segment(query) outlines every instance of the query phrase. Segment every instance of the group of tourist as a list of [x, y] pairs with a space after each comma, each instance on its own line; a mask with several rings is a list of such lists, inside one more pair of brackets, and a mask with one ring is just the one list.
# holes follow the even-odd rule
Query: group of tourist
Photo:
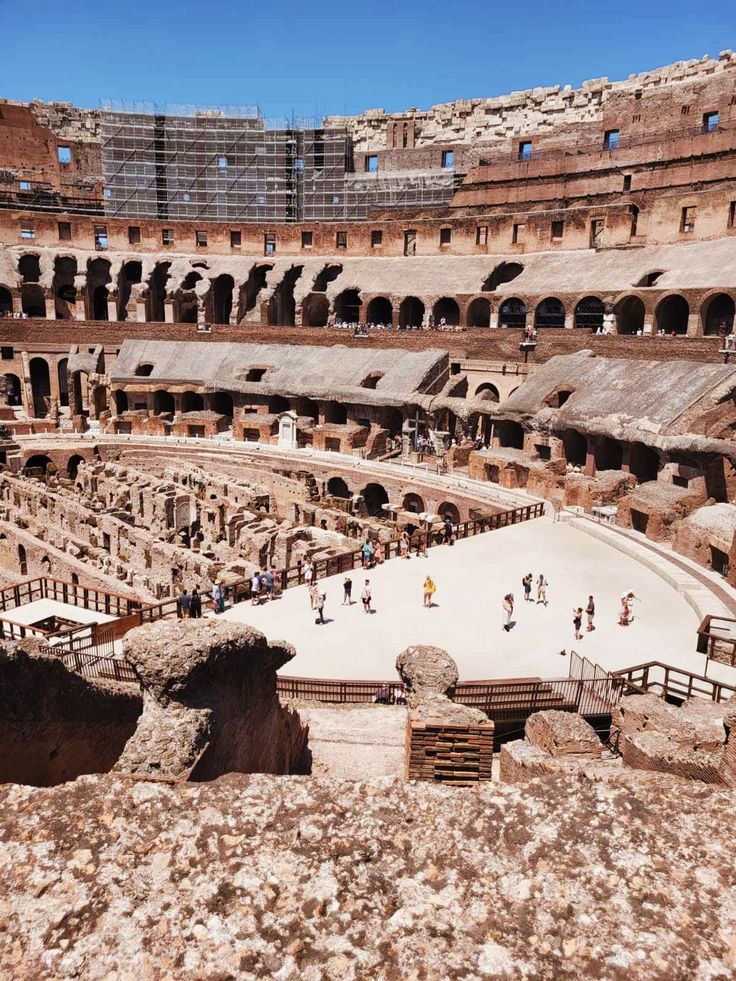
[[[190, 594], [187, 589], [183, 589], [177, 600], [179, 614], [182, 619], [197, 619], [202, 617], [202, 596], [197, 586], [195, 586]], [[216, 613], [224, 611], [224, 596], [221, 588], [219, 584], [215, 583], [212, 589], [212, 594], [213, 611]]]
[[421, 330], [425, 331], [460, 332], [466, 329], [456, 324], [448, 324], [445, 318], [441, 318], [436, 325], [430, 316], [428, 322], [420, 324], [393, 325], [392, 323], [373, 322], [363, 323], [352, 321], [344, 321], [336, 318], [334, 325], [336, 329], [346, 331], [357, 337], [368, 336], [373, 333], [388, 332], [400, 332]]
[[[514, 609], [514, 594], [510, 592], [503, 597], [502, 604], [502, 629], [506, 632], [510, 632], [516, 622], [512, 620]], [[544, 574], [540, 573], [536, 580], [536, 604], [548, 605], [547, 592], [549, 582]], [[532, 595], [534, 580], [534, 575], [530, 572], [522, 578], [522, 586], [525, 602], [534, 602]]]
[[251, 578], [251, 604], [258, 607], [263, 601], [267, 602], [273, 600], [277, 594], [278, 590], [278, 578], [276, 569], [273, 567], [264, 571], [258, 570], [254, 572]]

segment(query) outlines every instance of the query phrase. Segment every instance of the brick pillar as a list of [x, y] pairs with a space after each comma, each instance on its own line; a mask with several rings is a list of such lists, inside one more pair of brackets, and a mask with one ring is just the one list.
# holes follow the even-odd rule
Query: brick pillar
[[108, 321], [118, 321], [117, 298], [115, 298], [108, 296], [107, 305], [107, 309]]
[[631, 448], [630, 444], [623, 444], [622, 449], [622, 464], [621, 468], [622, 472], [626, 473], [630, 473], [630, 466]]
[[175, 323], [174, 316], [174, 303], [173, 299], [166, 299], [164, 303], [165, 323], [170, 324]]
[[595, 445], [591, 439], [588, 439], [587, 443], [586, 460], [584, 472], [587, 476], [595, 476], [596, 472], [595, 453]]
[[22, 314], [22, 298], [20, 293], [13, 293], [11, 298], [12, 300], [12, 310], [14, 314]]
[[653, 317], [650, 315], [645, 315], [643, 327], [643, 331], [644, 335], [651, 335], [653, 330]]
[[691, 311], [689, 315], [688, 320], [686, 335], [690, 337], [701, 335], [701, 325], [699, 313]]
[[574, 310], [568, 310], [565, 315], [565, 319], [564, 326], [567, 329], [574, 329]]
[[489, 325], [491, 329], [497, 329], [499, 325], [498, 322], [498, 310], [492, 310], [490, 316], [490, 323]]
[[141, 299], [136, 301], [135, 308], [136, 322], [141, 323], [146, 322], [146, 301]]

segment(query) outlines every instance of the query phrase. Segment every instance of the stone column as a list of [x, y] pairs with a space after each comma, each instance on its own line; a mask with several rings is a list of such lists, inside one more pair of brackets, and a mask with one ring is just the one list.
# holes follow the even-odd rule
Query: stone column
[[12, 301], [12, 310], [14, 314], [22, 314], [22, 298], [20, 294], [14, 292], [11, 297]]
[[174, 303], [173, 299], [167, 298], [164, 303], [165, 320], [164, 322], [168, 324], [172, 324], [175, 322], [174, 313]]
[[649, 314], [645, 314], [645, 317], [643, 327], [643, 331], [644, 335], [651, 335], [653, 330], [653, 315]]
[[564, 326], [566, 329], [570, 329], [574, 328], [574, 310], [568, 310], [565, 315], [565, 319]]
[[116, 321], [120, 318], [118, 316], [117, 305], [117, 298], [112, 296], [108, 295], [107, 306], [108, 321]]
[[595, 453], [595, 443], [590, 439], [587, 440], [586, 461], [584, 471], [587, 476], [595, 476], [596, 472]]
[[490, 322], [489, 327], [492, 329], [497, 329], [499, 325], [498, 322], [498, 317], [499, 315], [497, 310], [492, 310], [490, 316]]

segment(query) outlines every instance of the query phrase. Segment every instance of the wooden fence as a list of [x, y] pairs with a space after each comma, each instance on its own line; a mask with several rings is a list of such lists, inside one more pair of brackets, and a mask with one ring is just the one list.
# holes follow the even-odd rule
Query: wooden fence
[[736, 686], [697, 674], [657, 661], [651, 661], [611, 673], [622, 684], [622, 694], [652, 692], [663, 696], [671, 701], [680, 702], [692, 697], [702, 697], [718, 703], [729, 699], [736, 695]]

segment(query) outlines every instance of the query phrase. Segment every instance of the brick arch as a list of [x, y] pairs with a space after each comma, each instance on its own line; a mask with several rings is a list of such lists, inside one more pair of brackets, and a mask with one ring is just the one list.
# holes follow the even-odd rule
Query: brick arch
[[483, 326], [490, 326], [490, 319], [494, 311], [494, 307], [491, 301], [491, 295], [480, 293], [468, 297], [465, 303], [463, 322], [466, 326], [471, 326], [469, 322], [472, 310], [475, 314], [473, 319], [477, 319], [478, 309], [487, 304], [488, 311], [489, 323]]
[[[535, 327], [564, 327], [566, 315], [566, 308], [564, 303], [557, 295], [548, 295], [539, 300], [534, 309], [534, 317], [533, 322]], [[555, 308], [557, 304], [561, 310], [562, 323], [555, 322], [559, 319], [559, 312], [557, 309], [546, 312], [539, 312], [544, 304], [550, 304]], [[555, 323], [551, 322], [554, 317]], [[543, 322], [540, 318], [545, 318]]]
[[[697, 308], [699, 315], [699, 335], [714, 336], [718, 333], [718, 327], [716, 324], [716, 329], [707, 332], [708, 327], [707, 320], [710, 313], [710, 309], [716, 298], [727, 297], [736, 308], [736, 291], [727, 289], [715, 289], [707, 291], [701, 298]], [[733, 330], [735, 321], [729, 324], [727, 320], [726, 325], [727, 329]], [[696, 309], [696, 305], [692, 302], [691, 307], [691, 312]]]
[[[671, 328], [675, 328], [678, 335], [683, 336], [687, 334], [688, 322], [691, 310], [690, 303], [681, 291], [674, 289], [663, 292], [657, 299], [654, 311], [653, 329], [655, 332], [661, 328], [665, 329], [667, 333], [671, 333]], [[670, 315], [665, 322], [662, 318], [665, 311], [670, 311]], [[682, 303], [685, 305], [683, 324], [683, 316]], [[681, 303], [671, 302], [677, 300]]]
[[381, 322], [385, 323], [388, 322], [372, 315], [371, 306], [377, 301], [384, 301], [389, 304], [391, 311], [391, 318], [390, 323], [394, 322], [397, 315], [394, 301], [391, 296], [385, 293], [376, 293], [363, 298], [363, 319], [367, 322]]

